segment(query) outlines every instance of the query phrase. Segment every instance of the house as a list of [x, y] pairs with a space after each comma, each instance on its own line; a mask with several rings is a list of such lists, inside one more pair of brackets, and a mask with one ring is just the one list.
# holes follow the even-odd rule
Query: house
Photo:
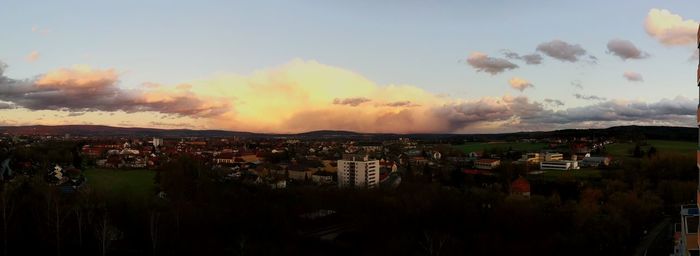
[[221, 153], [215, 156], [213, 160], [216, 164], [231, 164], [235, 163], [236, 158], [234, 153], [230, 152], [223, 152], [225, 153]]
[[329, 172], [323, 171], [318, 171], [311, 176], [313, 182], [317, 184], [332, 184], [333, 182], [333, 178], [335, 174]]
[[515, 195], [522, 196], [528, 198], [530, 197], [531, 191], [530, 184], [525, 178], [521, 177], [519, 177], [511, 183], [511, 195]]
[[580, 166], [585, 167], [593, 167], [608, 166], [610, 163], [610, 158], [608, 157], [586, 157], [581, 160]]
[[500, 166], [500, 160], [496, 159], [478, 159], [480, 160], [476, 160], [474, 164], [474, 167], [478, 169], [483, 169], [488, 170], [493, 169], [499, 166]]
[[305, 181], [311, 178], [313, 172], [306, 169], [302, 167], [296, 166], [290, 166], [290, 167], [288, 171], [288, 178], [293, 180], [300, 181]]

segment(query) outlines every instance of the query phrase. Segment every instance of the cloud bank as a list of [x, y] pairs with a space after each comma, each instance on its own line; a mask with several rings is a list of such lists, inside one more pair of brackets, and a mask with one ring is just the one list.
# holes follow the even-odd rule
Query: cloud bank
[[[259, 70], [249, 75], [225, 74], [172, 86], [148, 83], [133, 89], [125, 89], [120, 86], [120, 73], [112, 69], [98, 69], [82, 66], [54, 70], [30, 79], [21, 80], [9, 78], [0, 71], [0, 107], [4, 112], [23, 113], [59, 110], [68, 112], [71, 117], [94, 122], [93, 118], [105, 112], [104, 118], [112, 118], [111, 114], [126, 112], [133, 116], [131, 126], [179, 127], [189, 124], [180, 118], [193, 118], [198, 120], [190, 123], [198, 127], [262, 132], [290, 133], [325, 129], [370, 132], [415, 133], [453, 133], [534, 130], [629, 124], [653, 124], [692, 125], [695, 112], [695, 103], [692, 99], [680, 98], [650, 102], [631, 100], [608, 100], [602, 97], [579, 95], [574, 97], [597, 101], [592, 104], [563, 109], [564, 102], [548, 98], [540, 102], [524, 96], [485, 97], [469, 99], [451, 98], [432, 93], [411, 85], [378, 84], [352, 71], [319, 63], [314, 61], [295, 60], [281, 66]], [[165, 115], [169, 122], [159, 121]]]
[[189, 91], [183, 90], [178, 91], [162, 89], [157, 90], [123, 89], [119, 87], [119, 75], [114, 69], [101, 70], [83, 66], [76, 66], [72, 68], [63, 68], [49, 72], [31, 80], [16, 80], [4, 76], [4, 65], [0, 70], [0, 100], [12, 103], [17, 106], [31, 110], [61, 110], [75, 112], [98, 111], [123, 111], [128, 113], [148, 111], [185, 116], [200, 117], [212, 117], [227, 111], [229, 106], [226, 102], [210, 98], [206, 99], [201, 98]]

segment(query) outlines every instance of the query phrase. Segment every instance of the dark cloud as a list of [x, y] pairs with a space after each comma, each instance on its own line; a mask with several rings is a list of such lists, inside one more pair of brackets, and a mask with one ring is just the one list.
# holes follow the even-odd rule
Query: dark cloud
[[505, 49], [501, 51], [505, 57], [509, 59], [521, 59], [520, 55], [518, 53]]
[[516, 118], [525, 119], [529, 119], [538, 115], [545, 110], [542, 104], [537, 102], [530, 102], [527, 97], [521, 96], [519, 97], [504, 97], [500, 99], [487, 98], [483, 98], [478, 101], [447, 105], [434, 109], [434, 114], [442, 120], [446, 120], [450, 129], [456, 130], [483, 122], [493, 122], [504, 121]]
[[649, 54], [638, 49], [631, 41], [618, 39], [613, 39], [608, 42], [607, 47], [608, 50], [607, 53], [615, 55], [619, 57], [623, 60], [632, 59], [639, 59], [648, 58]]
[[118, 85], [118, 75], [113, 70], [86, 70], [62, 69], [39, 76], [39, 78], [31, 80], [19, 80], [6, 77], [4, 73], [6, 65], [0, 64], [0, 101], [9, 102], [17, 106], [31, 110], [64, 110], [74, 112], [101, 111], [123, 111], [128, 113], [150, 111], [183, 116], [202, 117], [209, 117], [219, 115], [229, 111], [228, 103], [199, 98], [189, 91], [180, 91], [176, 93], [164, 91], [145, 91], [138, 89], [121, 89]]
[[560, 40], [553, 40], [553, 41], [542, 43], [538, 45], [536, 49], [546, 55], [561, 61], [575, 62], [579, 61], [579, 57], [586, 55], [586, 50], [579, 45], [578, 44], [574, 45]]
[[537, 65], [542, 63], [542, 59], [543, 59], [541, 55], [536, 53], [532, 53], [534, 54], [523, 55], [522, 58], [526, 63], [526, 64], [533, 65]]
[[470, 55], [467, 59], [467, 63], [473, 67], [479, 72], [485, 72], [494, 75], [501, 73], [507, 70], [517, 69], [519, 66], [505, 59], [499, 58], [490, 57], [484, 53], [475, 52]]
[[509, 59], [514, 59], [526, 61], [524, 62], [529, 65], [534, 65], [541, 64], [542, 62], [542, 57], [541, 55], [536, 53], [524, 55], [521, 56], [517, 53], [507, 49], [502, 50], [502, 52], [505, 57]]
[[370, 101], [372, 100], [362, 97], [358, 97], [354, 98], [343, 98], [345, 99], [336, 98], [333, 100], [333, 104], [340, 105], [358, 106], [359, 105]]
[[571, 108], [565, 110], [549, 113], [547, 120], [541, 121], [550, 122], [568, 123], [575, 122], [580, 122], [603, 121], [607, 122], [620, 121], [628, 121], [640, 123], [652, 123], [658, 121], [663, 121], [673, 123], [684, 123], [688, 119], [692, 119], [696, 111], [697, 100], [693, 100], [677, 96], [674, 100], [664, 99], [654, 103], [649, 103], [637, 101], [627, 101], [611, 100], [587, 106]]
[[555, 99], [551, 99], [547, 98], [542, 101], [546, 102], [544, 103], [551, 106], [562, 106], [566, 104], [563, 101]]
[[69, 117], [81, 116], [85, 114], [85, 112], [71, 112], [68, 114], [68, 118]]
[[628, 71], [627, 71], [623, 73], [623, 77], [625, 77], [628, 81], [635, 82], [642, 82], [643, 80], [643, 79], [642, 75], [636, 72]]
[[574, 97], [578, 99], [589, 100], [597, 100], [602, 101], [606, 100], [606, 98], [593, 95], [585, 95], [577, 93], [573, 95], [575, 96]]
[[409, 101], [395, 101], [397, 102], [392, 102], [385, 104], [385, 106], [394, 107], [409, 107], [418, 106]]

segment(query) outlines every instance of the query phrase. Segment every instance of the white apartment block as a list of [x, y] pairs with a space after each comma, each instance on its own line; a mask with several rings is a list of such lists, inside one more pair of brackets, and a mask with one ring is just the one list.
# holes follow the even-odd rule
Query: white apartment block
[[380, 176], [380, 171], [379, 160], [369, 160], [367, 156], [359, 156], [352, 155], [348, 156], [344, 156], [344, 160], [338, 160], [337, 165], [338, 184], [340, 188], [346, 188], [350, 187], [361, 188], [374, 188], [378, 187]]
[[546, 161], [540, 162], [540, 169], [543, 170], [564, 170], [579, 169], [578, 162], [576, 161], [561, 160], [558, 160], [554, 161]]

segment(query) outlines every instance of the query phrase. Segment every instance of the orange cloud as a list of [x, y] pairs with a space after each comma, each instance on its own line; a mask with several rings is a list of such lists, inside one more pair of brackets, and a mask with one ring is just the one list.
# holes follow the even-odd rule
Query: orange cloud
[[698, 27], [698, 22], [690, 19], [685, 19], [679, 15], [671, 13], [670, 11], [663, 9], [651, 9], [648, 14], [645, 21], [645, 28], [647, 33], [663, 44], [671, 46], [678, 45], [687, 45], [696, 43], [696, 35]]
[[46, 73], [37, 80], [35, 84], [41, 87], [53, 87], [90, 88], [94, 89], [112, 85], [118, 81], [119, 74], [114, 69], [100, 70], [95, 70], [88, 66], [81, 65], [77, 65], [72, 68], [63, 68]]
[[513, 78], [509, 80], [509, 83], [512, 88], [520, 91], [524, 91], [525, 89], [534, 87], [534, 85], [528, 81], [524, 79], [516, 77], [513, 77]]
[[38, 51], [32, 51], [29, 55], [25, 56], [27, 57], [25, 58], [27, 62], [33, 62], [37, 61], [40, 57], [40, 55]]

